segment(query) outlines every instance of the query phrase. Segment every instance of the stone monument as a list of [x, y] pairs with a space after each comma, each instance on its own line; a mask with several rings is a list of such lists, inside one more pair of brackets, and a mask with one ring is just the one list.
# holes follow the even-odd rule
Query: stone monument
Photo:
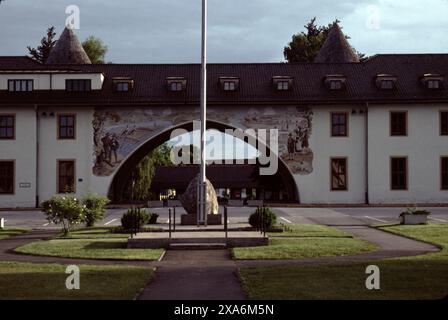
[[[200, 175], [198, 173], [189, 184], [184, 194], [180, 196], [180, 200], [187, 214], [181, 216], [181, 225], [197, 225], [198, 197], [198, 187], [200, 179]], [[218, 202], [215, 190], [211, 182], [207, 178], [206, 183], [206, 204], [207, 224], [212, 225], [222, 224], [222, 216], [218, 214], [219, 210]]]

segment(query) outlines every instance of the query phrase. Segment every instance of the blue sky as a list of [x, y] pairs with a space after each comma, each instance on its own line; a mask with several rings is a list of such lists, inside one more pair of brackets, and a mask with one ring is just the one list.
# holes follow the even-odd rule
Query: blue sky
[[[448, 53], [448, 26], [447, 22], [448, 0], [357, 0], [323, 0], [319, 1], [297, 0], [209, 0], [209, 61], [214, 62], [278, 62], [283, 60], [282, 50], [293, 34], [303, 30], [303, 25], [316, 15], [319, 24], [326, 24], [337, 18], [341, 20], [344, 32], [351, 37], [350, 43], [359, 51], [371, 55], [377, 53], [412, 53], [437, 52]], [[59, 34], [66, 20], [65, 7], [73, 3], [79, 6], [81, 15], [81, 28], [77, 32], [82, 41], [91, 34], [102, 38], [110, 50], [105, 60], [118, 63], [187, 63], [198, 62], [200, 57], [200, 0], [129, 0], [125, 1], [109, 0], [4, 0], [0, 5], [0, 55], [26, 55], [26, 45], [36, 46], [48, 26], [55, 25]]]

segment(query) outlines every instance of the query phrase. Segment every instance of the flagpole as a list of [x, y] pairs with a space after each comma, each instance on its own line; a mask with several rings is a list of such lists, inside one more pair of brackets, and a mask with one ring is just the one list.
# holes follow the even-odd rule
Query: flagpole
[[201, 139], [201, 152], [200, 175], [200, 198], [198, 217], [198, 224], [202, 223], [206, 225], [207, 221], [206, 214], [206, 142], [206, 121], [207, 99], [207, 67], [206, 69], [207, 61], [207, 0], [202, 0], [202, 10], [201, 45], [201, 98], [200, 102], [201, 108], [201, 133], [200, 131]]

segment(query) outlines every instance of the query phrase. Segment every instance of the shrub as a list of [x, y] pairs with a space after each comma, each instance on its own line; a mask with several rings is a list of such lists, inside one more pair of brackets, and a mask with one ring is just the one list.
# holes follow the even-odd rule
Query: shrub
[[123, 215], [121, 219], [121, 223], [123, 230], [129, 231], [133, 234], [138, 232], [141, 228], [143, 226], [147, 223], [149, 219], [149, 215], [148, 214], [145, 210], [138, 208], [131, 208]]
[[156, 224], [157, 222], [157, 218], [158, 220], [159, 215], [154, 213], [150, 213], [149, 217], [149, 221], [148, 224]]
[[55, 224], [62, 224], [62, 232], [64, 236], [68, 234], [73, 228], [77, 224], [81, 223], [85, 218], [85, 206], [79, 200], [72, 196], [64, 195], [66, 196], [54, 196], [50, 199], [42, 203], [43, 211], [46, 216], [47, 220]]
[[269, 229], [273, 227], [276, 224], [277, 220], [277, 216], [270, 208], [266, 207], [261, 207], [263, 208], [257, 208], [255, 212], [249, 217], [249, 224], [254, 227], [260, 229], [261, 229], [262, 225], [262, 215], [264, 211], [264, 225], [265, 229]]
[[82, 200], [82, 201], [85, 206], [85, 222], [87, 227], [93, 227], [96, 221], [101, 220], [104, 216], [106, 209], [103, 207], [111, 201], [106, 197], [91, 193], [87, 193]]

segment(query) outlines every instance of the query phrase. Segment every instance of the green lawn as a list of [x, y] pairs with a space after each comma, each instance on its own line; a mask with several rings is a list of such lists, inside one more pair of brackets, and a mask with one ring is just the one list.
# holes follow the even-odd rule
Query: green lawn
[[133, 299], [136, 295], [151, 279], [153, 275], [153, 271], [149, 268], [128, 266], [94, 266], [80, 265], [80, 290], [67, 290], [65, 286], [65, 281], [68, 275], [65, 271], [66, 266], [54, 264], [35, 264], [11, 262], [0, 262], [0, 300], [7, 299], [88, 299], [92, 300], [105, 299]]
[[23, 246], [16, 249], [17, 252], [36, 255], [50, 256], [54, 256], [72, 258], [101, 259], [124, 260], [158, 260], [164, 250], [162, 249], [130, 249], [126, 248], [127, 243], [127, 239], [99, 239], [56, 239], [45, 241], [37, 241]]
[[348, 234], [334, 228], [320, 225], [288, 225], [289, 231], [281, 233], [269, 233], [270, 241], [270, 246], [234, 248], [232, 252], [234, 257], [239, 260], [268, 259], [293, 259], [310, 258], [328, 256], [337, 256], [362, 253], [377, 249], [374, 245], [362, 240], [354, 238]]
[[[340, 264], [330, 265], [267, 267], [241, 268], [240, 273], [244, 288], [250, 298], [255, 299], [439, 299], [448, 296], [448, 225], [430, 224], [419, 226], [395, 226], [381, 227], [391, 232], [394, 232], [421, 240], [433, 243], [443, 247], [442, 252], [415, 257], [392, 259], [367, 263]], [[365, 285], [366, 276], [365, 269], [370, 263], [379, 266], [381, 274], [381, 290], [366, 290]]]
[[3, 239], [7, 238], [11, 236], [18, 235], [27, 232], [27, 230], [19, 229], [0, 229], [0, 240]]

